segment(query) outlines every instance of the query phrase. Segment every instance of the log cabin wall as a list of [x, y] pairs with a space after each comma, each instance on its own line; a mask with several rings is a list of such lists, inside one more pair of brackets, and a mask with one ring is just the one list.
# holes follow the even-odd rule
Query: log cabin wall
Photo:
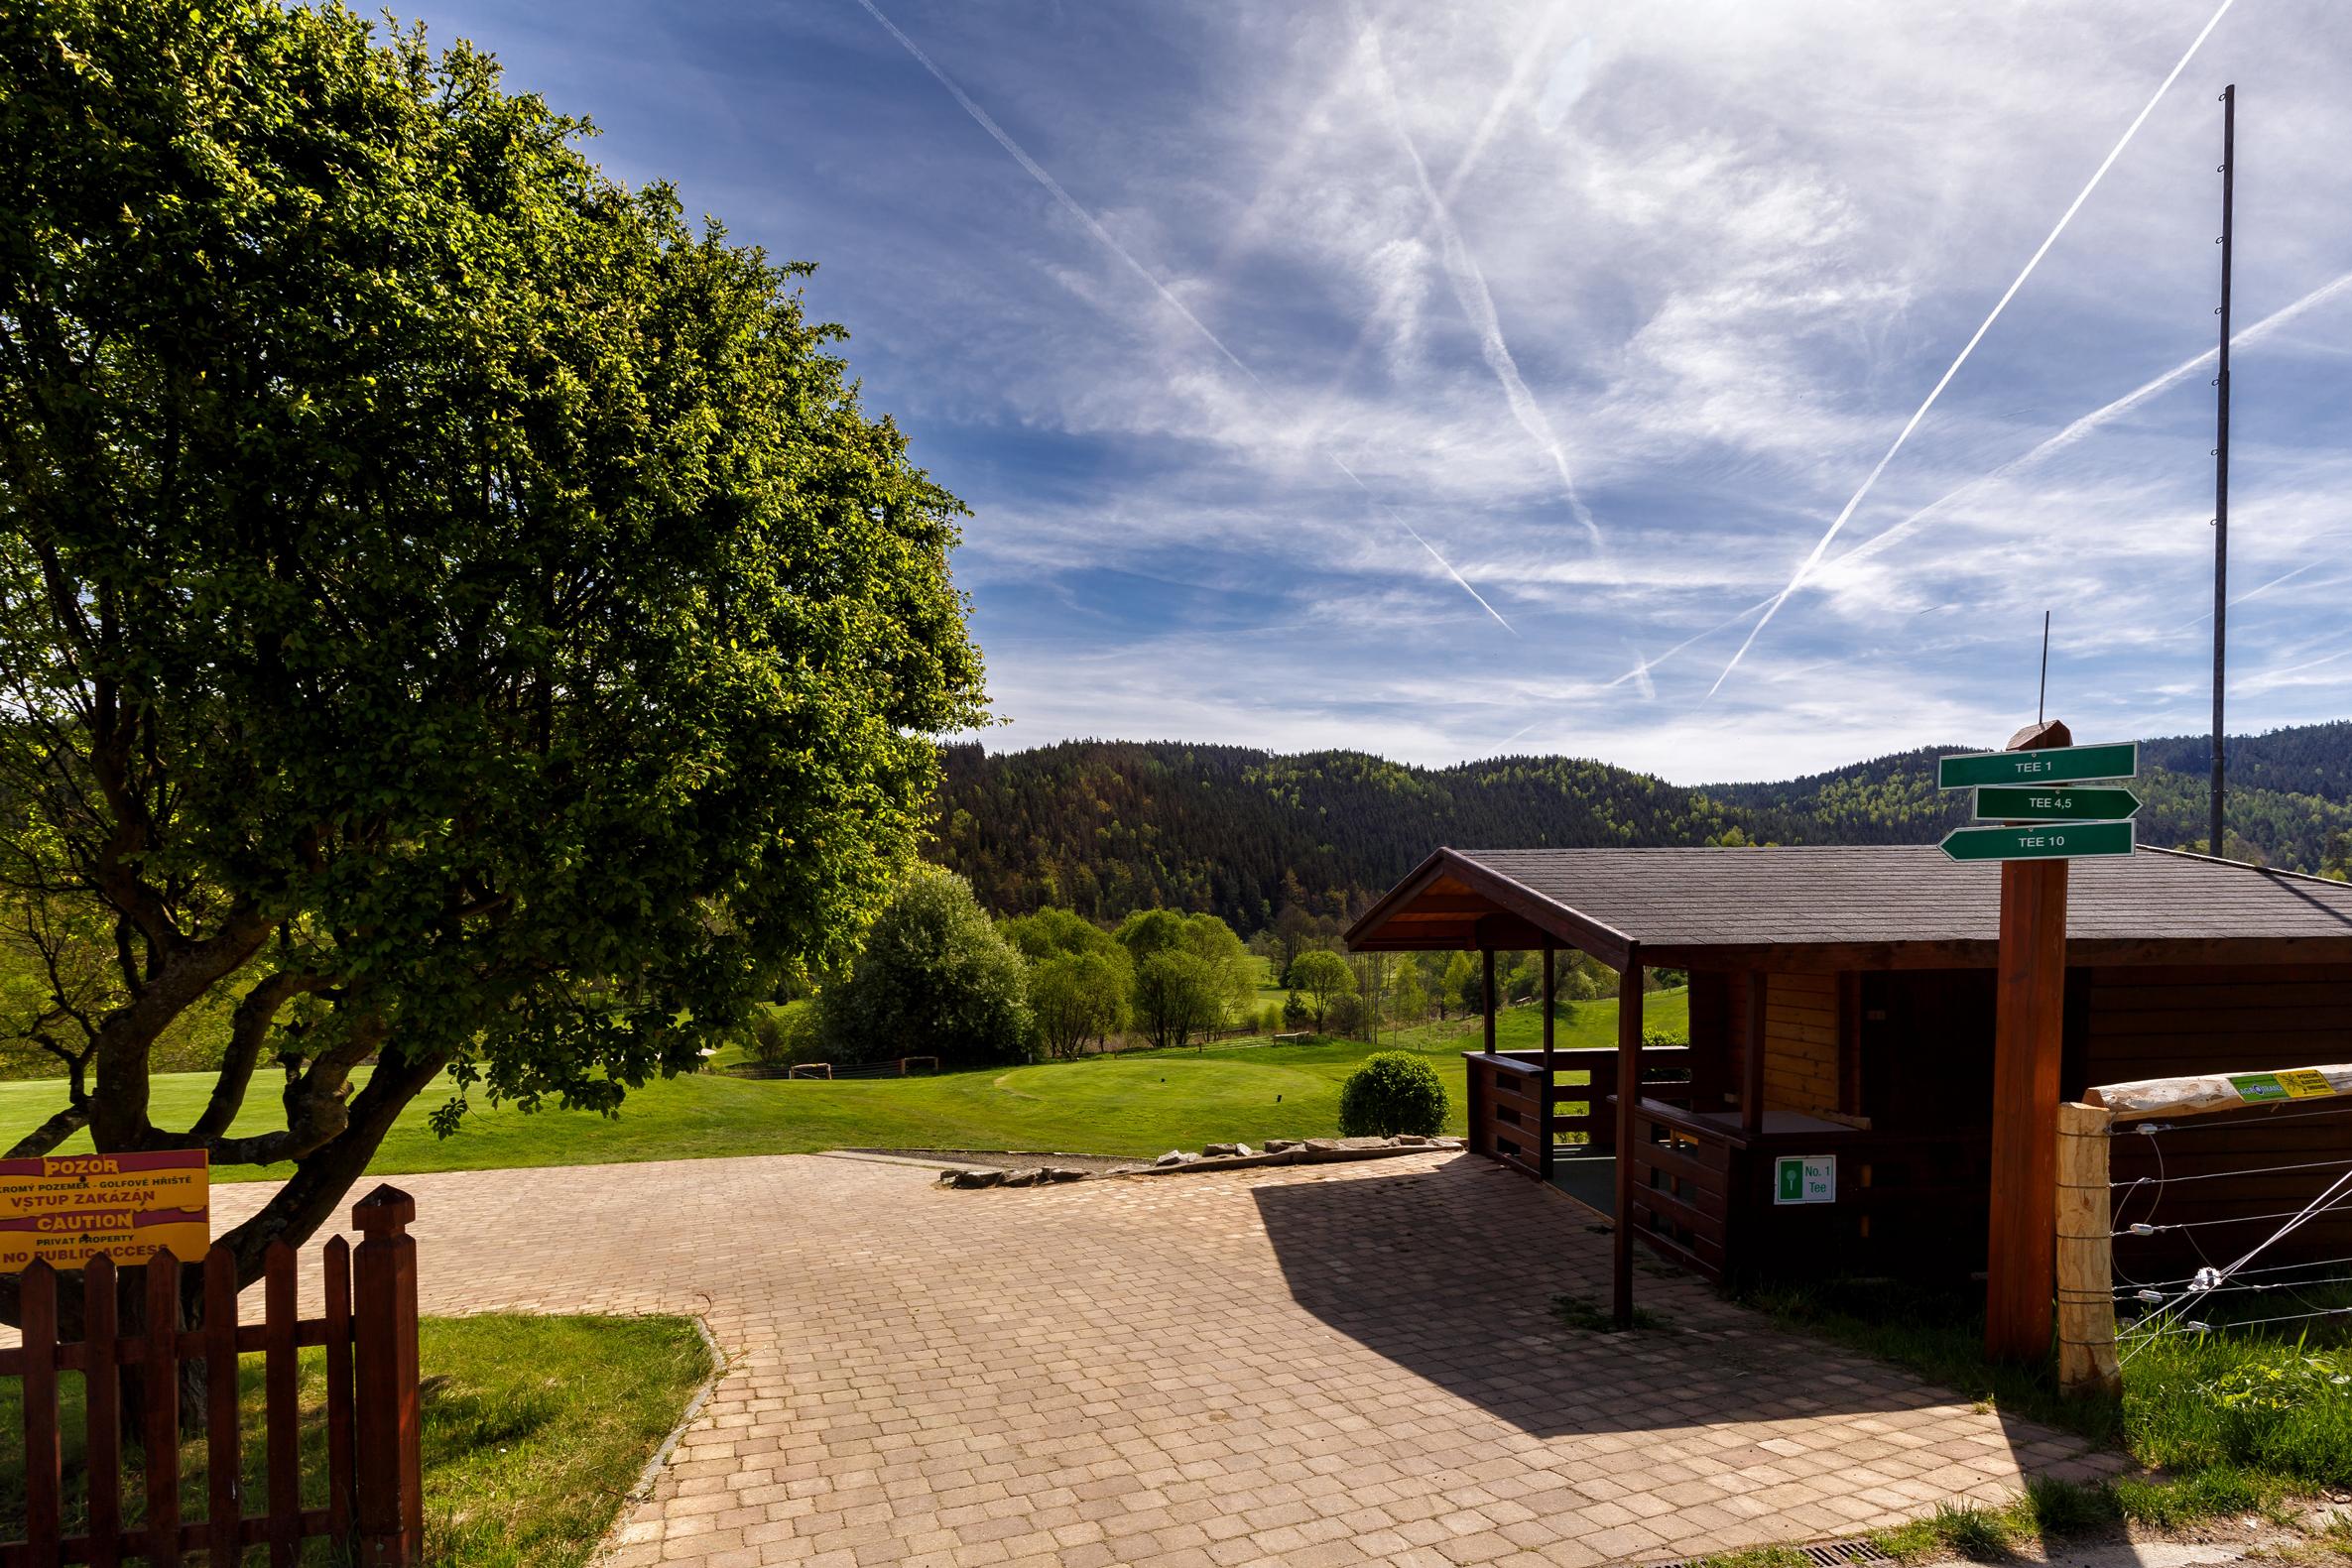
[[[2075, 972], [2074, 981], [2087, 987], [2080, 1069], [2070, 1062], [2066, 1092], [2073, 1097], [2090, 1085], [2177, 1075], [2266, 1070], [2352, 1060], [2352, 965], [2099, 968]], [[2234, 1259], [2273, 1232], [2278, 1220], [2245, 1218], [2293, 1211], [2319, 1194], [2352, 1161], [2352, 1115], [2336, 1114], [2329, 1102], [2290, 1102], [2236, 1114], [2167, 1119], [2171, 1129], [2153, 1138], [2122, 1130], [2112, 1144], [2111, 1179], [2146, 1184], [2119, 1191], [2118, 1224], [2191, 1225], [2195, 1228], [2116, 1242], [2117, 1268], [2139, 1279]], [[2352, 1214], [2340, 1210], [2313, 1220], [2275, 1250], [2280, 1261], [2352, 1256]], [[2316, 1168], [2251, 1173], [2249, 1167], [2294, 1164]]]
[[1836, 975], [1773, 973], [1767, 978], [1764, 1084], [1766, 1108], [1815, 1114], [1840, 1112], [1843, 1077], [1840, 1060], [1839, 979]]

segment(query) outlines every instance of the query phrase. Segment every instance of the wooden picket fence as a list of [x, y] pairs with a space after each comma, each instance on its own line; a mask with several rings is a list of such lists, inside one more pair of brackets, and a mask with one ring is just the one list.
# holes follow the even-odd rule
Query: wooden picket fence
[[[323, 1247], [323, 1314], [298, 1317], [296, 1252], [280, 1243], [265, 1258], [262, 1322], [240, 1324], [234, 1258], [216, 1246], [201, 1265], [203, 1309], [198, 1327], [179, 1328], [182, 1262], [166, 1251], [144, 1265], [147, 1332], [117, 1333], [116, 1268], [103, 1255], [85, 1266], [84, 1335], [77, 1341], [60, 1340], [56, 1272], [38, 1262], [23, 1273], [22, 1346], [0, 1352], [0, 1375], [21, 1379], [24, 1397], [25, 1539], [0, 1542], [0, 1568], [85, 1563], [105, 1568], [128, 1561], [175, 1568], [195, 1548], [216, 1568], [243, 1562], [247, 1547], [266, 1546], [271, 1568], [292, 1568], [306, 1539], [340, 1541], [363, 1568], [406, 1568], [421, 1561], [423, 1530], [416, 1253], [413, 1198], [382, 1185], [352, 1209], [362, 1241], [355, 1251], [338, 1236]], [[323, 1348], [327, 1457], [323, 1508], [302, 1507], [298, 1355], [306, 1347]], [[86, 1531], [64, 1535], [58, 1377], [67, 1371], [82, 1373], [86, 1394]], [[204, 1363], [207, 1507], [201, 1519], [182, 1518], [179, 1406], [180, 1364]], [[259, 1511], [247, 1510], [238, 1403], [238, 1355], [257, 1352], [264, 1358], [266, 1484]], [[127, 1415], [139, 1422], [145, 1519], [123, 1527], [123, 1424]], [[124, 1412], [114, 1368], [144, 1371], [144, 1410]]]

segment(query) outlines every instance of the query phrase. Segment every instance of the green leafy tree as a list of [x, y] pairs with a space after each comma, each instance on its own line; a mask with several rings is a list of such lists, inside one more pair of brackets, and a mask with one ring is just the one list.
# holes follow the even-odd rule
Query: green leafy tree
[[1481, 966], [1469, 952], [1456, 951], [1451, 957], [1444, 972], [1442, 992], [1464, 1015], [1479, 1012], [1483, 1005], [1483, 987]]
[[1068, 908], [1047, 906], [1027, 915], [1011, 917], [999, 922], [1003, 935], [1032, 962], [1063, 954], [1093, 953], [1120, 954], [1126, 951], [1112, 934]]
[[846, 978], [821, 994], [822, 1028], [829, 1057], [838, 1062], [854, 1063], [924, 1054], [936, 1055], [942, 1067], [1028, 1061], [1032, 1054], [1032, 1021], [1027, 1004], [1024, 960], [988, 919], [962, 878], [930, 866], [917, 867], [874, 923]]
[[1099, 1041], [1126, 1025], [1133, 971], [1121, 952], [1054, 952], [1031, 964], [1028, 976], [1028, 999], [1041, 1042], [1053, 1057], [1076, 1057], [1088, 1040]]
[[1429, 1001], [1421, 966], [1411, 961], [1399, 965], [1389, 993], [1388, 1004], [1391, 1014], [1400, 1024], [1409, 1025], [1421, 1022], [1428, 1012]]
[[[980, 667], [946, 564], [960, 506], [908, 461], [901, 433], [863, 411], [827, 328], [804, 318], [794, 266], [686, 225], [670, 187], [622, 188], [576, 150], [586, 125], [504, 89], [489, 58], [371, 29], [351, 11], [246, 0], [180, 6], [61, 0], [0, 11], [0, 881], [103, 927], [110, 966], [61, 987], [52, 1024], [72, 1074], [66, 1107], [11, 1150], [38, 1154], [85, 1127], [101, 1152], [183, 1146], [291, 1171], [280, 1191], [222, 1238], [251, 1281], [270, 1242], [302, 1242], [333, 1211], [402, 1109], [437, 1084], [444, 1133], [474, 1096], [610, 1111], [648, 1077], [693, 1066], [792, 972], [842, 961], [927, 829], [937, 734], [982, 721]], [[181, 1018], [225, 998], [232, 1020], [210, 1100], [190, 1126], [157, 1125], [148, 1093], [158, 1043]], [[282, 1125], [231, 1134], [263, 1060]]]
[[1308, 950], [1292, 961], [1286, 983], [1302, 1001], [1317, 1032], [1322, 1032], [1331, 1004], [1339, 996], [1354, 996], [1358, 990], [1357, 980], [1346, 960], [1339, 954], [1322, 950]]
[[1155, 1047], [1180, 1047], [1216, 1028], [1226, 1018], [1230, 998], [1222, 976], [1210, 961], [1178, 945], [1151, 952], [1136, 964], [1132, 1020]]
[[1138, 1025], [1144, 1015], [1140, 989], [1145, 962], [1153, 957], [1172, 952], [1184, 952], [1202, 961], [1204, 985], [1212, 998], [1205, 1021], [1193, 1025], [1204, 1032], [1225, 1026], [1229, 1022], [1254, 1017], [1259, 979], [1258, 963], [1228, 924], [1212, 913], [1185, 914], [1158, 907], [1131, 913], [1116, 930], [1115, 937], [1134, 959], [1138, 978]]

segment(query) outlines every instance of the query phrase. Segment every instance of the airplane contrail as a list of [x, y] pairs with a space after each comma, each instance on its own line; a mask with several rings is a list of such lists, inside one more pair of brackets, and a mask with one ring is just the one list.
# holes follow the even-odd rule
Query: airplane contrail
[[1478, 333], [1482, 355], [1495, 376], [1519, 424], [1550, 461], [1572, 513], [1597, 550], [1603, 546], [1602, 535], [1579, 494], [1566, 454], [1544, 409], [1525, 382], [1502, 331], [1498, 313], [1482, 272], [1467, 245], [1445, 199], [1430, 179], [1427, 168], [1406, 123], [1394, 84], [1386, 68], [1377, 31], [1365, 24], [1361, 35], [1369, 56], [1373, 77], [1394, 132], [1407, 155], [1440, 240], [1446, 273], [1458, 305]]
[[[938, 82], [982, 129], [1066, 210], [1081, 223], [1092, 236], [1140, 278], [1229, 364], [1261, 390], [1267, 390], [1263, 378], [1243, 361], [1149, 269], [1126, 248], [905, 33], [870, 0], [856, 1]], [[1401, 526], [1499, 625], [1516, 636], [1516, 628], [1476, 591], [1453, 565], [1395, 510], [1380, 499], [1349, 466], [1327, 448], [1318, 448], [1321, 455], [1355, 484], [1379, 510]]]
[[1803, 582], [1857, 508], [2031, 275], [2101, 181], [2159, 103], [2236, 0], [2221, 0], [2221, 3], [2042, 242], [1909, 421], [1745, 640], [1708, 691], [1712, 698], [1792, 593]]
[[[2218, 350], [2208, 348], [2096, 410], [2082, 416], [2022, 454], [1946, 493], [1830, 562], [1833, 567], [1868, 557], [1962, 496], [2049, 457], [2215, 362]], [[2232, 335], [2232, 348], [2244, 347], [2258, 341], [2304, 312], [2352, 289], [2352, 273], [2346, 273]]]
[[[1560, 16], [1561, 7], [1556, 0], [1544, 11], [1533, 34], [1519, 47], [1513, 66], [1503, 86], [1492, 97], [1465, 150], [1439, 189], [1445, 203], [1449, 205], [1479, 165], [1497, 133], [1509, 108], [1523, 96], [1534, 73], [1545, 58], [1545, 50]], [[1335, 389], [1346, 383], [1390, 312], [1378, 306], [1366, 316], [1330, 384]]]

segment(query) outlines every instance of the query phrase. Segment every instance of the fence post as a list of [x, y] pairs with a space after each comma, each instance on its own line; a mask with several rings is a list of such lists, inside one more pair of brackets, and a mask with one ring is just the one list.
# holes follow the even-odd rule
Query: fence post
[[421, 1559], [423, 1520], [421, 1477], [421, 1402], [418, 1352], [416, 1245], [405, 1229], [416, 1217], [413, 1197], [384, 1184], [354, 1205], [353, 1221], [363, 1238], [353, 1257], [355, 1337], [354, 1354], [359, 1563], [365, 1568], [413, 1568]]
[[2121, 1392], [2113, 1287], [2110, 1153], [2112, 1116], [2108, 1109], [2068, 1102], [2057, 1109], [2055, 1258], [2060, 1388], [2068, 1396], [2093, 1395], [2112, 1397]]

